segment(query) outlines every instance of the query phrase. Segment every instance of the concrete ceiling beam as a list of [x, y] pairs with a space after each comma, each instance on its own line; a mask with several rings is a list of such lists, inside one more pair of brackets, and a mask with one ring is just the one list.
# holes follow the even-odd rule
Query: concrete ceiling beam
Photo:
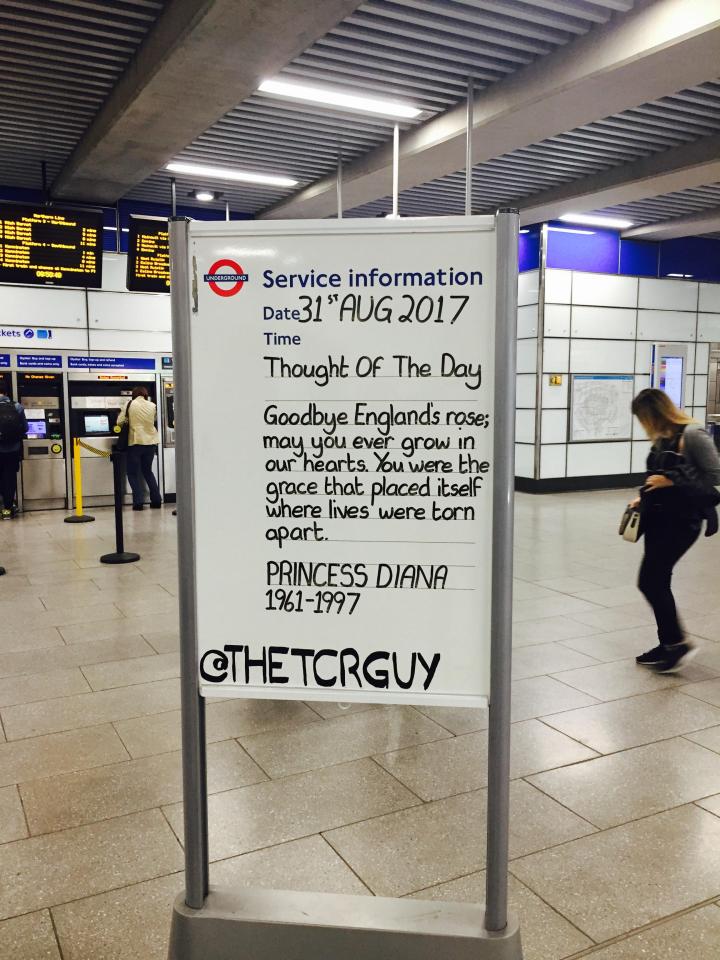
[[695, 188], [720, 181], [720, 135], [713, 135], [603, 172], [534, 195], [521, 204], [521, 220], [523, 225], [558, 218], [561, 214], [587, 212], [667, 194], [685, 189]]
[[691, 236], [700, 236], [704, 234], [720, 232], [720, 208], [714, 208], [694, 215], [678, 217], [663, 222], [632, 228], [623, 232], [622, 237], [655, 240], [663, 240]]
[[[720, 58], [720, 3], [716, 0], [644, 0], [634, 10], [570, 43], [567, 47], [540, 59], [482, 92], [474, 101], [473, 154], [475, 164], [482, 162], [716, 77]], [[466, 108], [463, 104], [401, 135], [399, 174], [400, 191], [464, 169]], [[343, 199], [346, 210], [390, 194], [391, 190], [392, 148], [389, 144], [378, 147], [343, 170]], [[336, 179], [328, 176], [265, 211], [261, 216], [272, 218], [324, 217], [335, 213]]]
[[54, 182], [52, 192], [55, 197], [80, 197], [101, 202], [113, 202], [160, 168], [220, 118], [255, 91], [263, 79], [272, 76], [359, 6], [360, 0], [233, 0], [171, 0]]

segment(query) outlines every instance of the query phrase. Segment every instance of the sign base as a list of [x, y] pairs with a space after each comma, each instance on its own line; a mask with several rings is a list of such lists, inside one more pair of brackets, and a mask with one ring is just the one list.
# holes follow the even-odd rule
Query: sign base
[[212, 889], [201, 910], [188, 908], [181, 894], [174, 904], [168, 960], [277, 960], [281, 956], [297, 960], [372, 960], [438, 960], [523, 960], [518, 919], [512, 915], [505, 930], [494, 934], [483, 929], [483, 906], [473, 904], [256, 889], [237, 890]]

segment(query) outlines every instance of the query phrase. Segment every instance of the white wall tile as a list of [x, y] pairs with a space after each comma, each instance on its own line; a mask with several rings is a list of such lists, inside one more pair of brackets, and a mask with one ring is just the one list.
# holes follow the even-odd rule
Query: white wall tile
[[516, 408], [534, 408], [536, 404], [536, 383], [537, 377], [533, 374], [522, 374], [517, 376], [516, 381]]
[[710, 347], [709, 343], [697, 343], [696, 347], [695, 366], [695, 373], [698, 374], [707, 375], [709, 367], [709, 353]]
[[579, 272], [574, 272], [572, 286], [572, 300], [573, 304], [635, 308], [637, 304], [638, 288], [638, 278]]
[[720, 284], [716, 283], [699, 283], [699, 304], [698, 309], [702, 312], [711, 312], [720, 313]]
[[687, 353], [686, 372], [691, 374], [695, 372], [695, 363], [696, 345], [694, 341], [687, 344]]
[[657, 342], [678, 342], [695, 340], [696, 320], [696, 314], [692, 313], [667, 310], [656, 310], [642, 309], [638, 311], [637, 334], [639, 340], [651, 340]]
[[635, 340], [637, 311], [633, 309], [584, 306], [572, 306], [572, 336], [584, 338], [619, 339]]
[[684, 396], [683, 409], [690, 411], [694, 402], [694, 383], [695, 379], [694, 375], [686, 375], [684, 383]]
[[524, 306], [530, 304], [537, 303], [539, 299], [539, 270], [533, 270], [520, 273], [518, 279], [518, 306]]
[[640, 278], [639, 283], [639, 308], [687, 311], [697, 311], [698, 287], [697, 282], [681, 280]]
[[694, 407], [692, 411], [693, 417], [700, 423], [704, 425], [706, 422], [706, 416], [707, 414], [705, 405], [701, 407]]
[[165, 294], [137, 294], [110, 292], [88, 291], [88, 304], [91, 329], [138, 330], [153, 332], [171, 332], [170, 297]]
[[542, 404], [543, 408], [568, 408], [568, 395], [569, 375], [564, 374], [562, 384], [558, 386], [550, 385], [548, 374], [543, 374], [542, 381]]
[[565, 444], [554, 444], [541, 446], [540, 465], [540, 479], [560, 478], [565, 477], [566, 459], [566, 450], [567, 448]]
[[542, 444], [549, 444], [566, 443], [567, 439], [567, 421], [568, 419], [567, 410], [561, 409], [556, 410], [548, 409], [543, 409], [542, 413], [541, 428], [541, 440]]
[[533, 444], [535, 437], [535, 431], [536, 411], [520, 409], [516, 411], [516, 441], [520, 443], [528, 443]]
[[648, 454], [650, 450], [651, 444], [649, 440], [646, 439], [633, 442], [632, 447], [632, 456], [631, 473], [643, 473], [646, 469], [646, 462]]
[[[79, 328], [61, 327], [52, 327], [52, 339], [38, 339], [35, 332], [38, 328], [22, 326], [8, 326], [2, 325], [4, 331], [12, 331], [11, 336], [3, 337], [0, 341], [2, 352], [12, 351], [17, 354], [42, 352], [47, 353], [56, 353], [60, 350], [74, 350], [87, 351], [88, 335], [86, 327]], [[33, 329], [34, 336], [28, 338], [25, 334], [28, 329]]]
[[578, 339], [572, 339], [571, 344], [571, 356], [570, 363], [572, 371], [578, 373], [633, 373], [635, 364], [635, 343], [631, 341], [602, 341]]
[[537, 368], [537, 339], [525, 339], [517, 342], [517, 355], [516, 368], [518, 373], [534, 373]]
[[569, 367], [569, 339], [559, 338], [545, 338], [543, 342], [543, 371], [549, 373], [564, 373], [568, 371]]
[[598, 476], [622, 474], [630, 472], [631, 462], [631, 442], [619, 442], [574, 444], [568, 444], [568, 457], [567, 476]]
[[104, 351], [117, 351], [141, 353], [169, 353], [172, 349], [172, 339], [170, 333], [141, 331], [132, 331], [91, 329], [89, 335], [91, 350]]
[[652, 370], [652, 357], [653, 343], [649, 341], [636, 341], [636, 350], [635, 369], [636, 373], [648, 376], [648, 386], [650, 385], [649, 380]]
[[[705, 407], [707, 402], [708, 380], [708, 375], [696, 375], [694, 379], [694, 390], [692, 396], [692, 406]], [[689, 394], [686, 397], [686, 404], [689, 405], [691, 398]]]
[[515, 476], [527, 478], [534, 478], [534, 445], [515, 443]]
[[571, 303], [572, 271], [555, 269], [546, 269], [545, 276], [544, 298], [546, 303]]
[[102, 284], [102, 290], [113, 291], [127, 293], [126, 281], [127, 271], [127, 254], [107, 253], [106, 251], [103, 255]]
[[570, 313], [571, 309], [569, 305], [546, 303], [544, 309], [544, 335], [547, 337], [568, 337], [570, 334]]
[[86, 328], [85, 291], [52, 288], [0, 285], [0, 325], [36, 326], [49, 328], [66, 327]]
[[532, 304], [518, 307], [517, 320], [517, 333], [518, 339], [528, 338], [537, 336], [538, 320], [538, 304]]
[[698, 316], [698, 341], [705, 342], [716, 342], [720, 341], [720, 314], [700, 313]]

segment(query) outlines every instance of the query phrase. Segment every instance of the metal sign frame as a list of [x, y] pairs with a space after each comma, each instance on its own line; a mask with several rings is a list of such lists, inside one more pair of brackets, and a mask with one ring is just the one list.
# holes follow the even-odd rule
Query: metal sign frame
[[176, 394], [176, 424], [183, 783], [184, 809], [185, 893], [177, 897], [172, 916], [169, 960], [236, 960], [240, 948], [247, 960], [275, 960], [282, 955], [296, 960], [335, 960], [341, 955], [357, 960], [375, 957], [393, 960], [523, 960], [518, 920], [507, 912], [508, 871], [514, 480], [518, 211], [503, 208], [496, 215], [496, 267], [491, 668], [489, 719], [486, 904], [482, 905], [269, 890], [209, 890], [209, 864], [205, 703], [199, 687], [195, 563], [194, 463], [191, 382], [189, 243], [188, 221], [183, 217], [170, 219], [171, 297]]

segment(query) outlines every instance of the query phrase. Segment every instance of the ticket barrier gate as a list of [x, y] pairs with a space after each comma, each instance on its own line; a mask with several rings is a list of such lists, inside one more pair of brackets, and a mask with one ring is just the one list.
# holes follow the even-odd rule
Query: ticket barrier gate
[[45, 509], [64, 509], [67, 505], [67, 472], [65, 438], [65, 408], [63, 378], [61, 373], [17, 372], [17, 391], [18, 399], [24, 409], [28, 425], [27, 437], [23, 442], [23, 457], [21, 468], [22, 507], [25, 511]]
[[[70, 434], [71, 442], [76, 438], [99, 450], [110, 452], [117, 437], [115, 429], [120, 412], [130, 400], [134, 387], [145, 386], [152, 401], [156, 402], [156, 378], [154, 374], [135, 373], [128, 375], [72, 372], [68, 379]], [[83, 499], [88, 507], [111, 505], [114, 501], [114, 492], [112, 466], [106, 457], [98, 456], [91, 451], [81, 447]], [[123, 475], [122, 488], [125, 503], [131, 503], [131, 498], [126, 479]]]

